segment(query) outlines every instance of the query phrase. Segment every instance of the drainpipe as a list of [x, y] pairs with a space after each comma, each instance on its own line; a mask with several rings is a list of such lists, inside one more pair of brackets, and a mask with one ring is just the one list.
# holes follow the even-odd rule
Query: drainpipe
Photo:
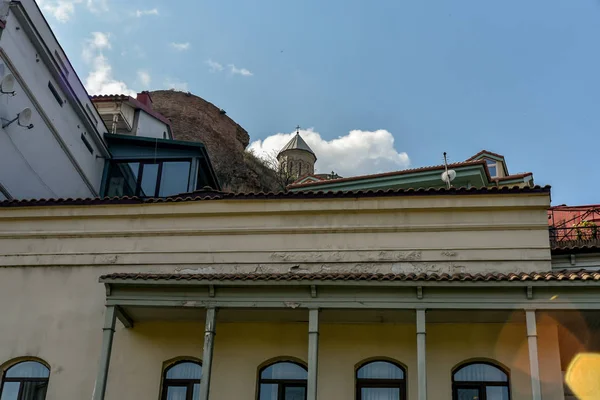
[[113, 120], [112, 124], [111, 131], [112, 134], [116, 134], [117, 126], [119, 119], [119, 114], [114, 114], [113, 116]]

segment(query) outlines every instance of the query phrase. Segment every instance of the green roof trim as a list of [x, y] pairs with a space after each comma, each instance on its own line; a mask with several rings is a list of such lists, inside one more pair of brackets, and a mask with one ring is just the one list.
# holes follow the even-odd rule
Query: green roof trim
[[[445, 171], [444, 166], [430, 168], [425, 170], [403, 173], [399, 171], [395, 174], [391, 173], [389, 174], [369, 175], [362, 177], [356, 177], [352, 179], [344, 179], [327, 181], [320, 184], [310, 184], [288, 187], [291, 192], [304, 191], [345, 191], [364, 190], [426, 188], [443, 188], [447, 185], [441, 180], [441, 174]], [[450, 168], [456, 171], [457, 175], [455, 179], [451, 184], [455, 187], [485, 187], [495, 185], [489, 176], [484, 162], [475, 162], [470, 164], [450, 166]]]

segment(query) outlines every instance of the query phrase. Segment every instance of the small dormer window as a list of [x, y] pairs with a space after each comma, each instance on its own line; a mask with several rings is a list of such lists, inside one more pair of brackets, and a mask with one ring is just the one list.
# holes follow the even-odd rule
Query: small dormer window
[[494, 178], [498, 177], [497, 168], [497, 161], [490, 159], [486, 158], [485, 160], [490, 174], [492, 178]]

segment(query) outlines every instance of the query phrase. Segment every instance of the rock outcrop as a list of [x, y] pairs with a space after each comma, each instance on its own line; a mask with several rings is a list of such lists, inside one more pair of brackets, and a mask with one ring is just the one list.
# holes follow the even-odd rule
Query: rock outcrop
[[151, 91], [153, 109], [171, 120], [175, 140], [196, 141], [203, 142], [207, 149], [218, 178], [224, 190], [237, 191], [279, 191], [274, 171], [267, 167], [259, 160], [251, 154], [245, 151], [250, 139], [247, 131], [234, 121], [217, 107], [211, 103], [190, 93], [168, 90]]

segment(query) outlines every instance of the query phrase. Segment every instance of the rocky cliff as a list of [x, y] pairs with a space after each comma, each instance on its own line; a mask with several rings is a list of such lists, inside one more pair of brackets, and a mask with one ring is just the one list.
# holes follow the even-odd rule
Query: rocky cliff
[[251, 154], [245, 151], [250, 139], [247, 131], [229, 117], [213, 104], [193, 94], [171, 90], [161, 90], [151, 92], [154, 109], [171, 120], [175, 140], [196, 141], [204, 143], [207, 149], [218, 178], [224, 190], [240, 192], [245, 191], [279, 191], [275, 177], [275, 172], [268, 168], [259, 160]]

